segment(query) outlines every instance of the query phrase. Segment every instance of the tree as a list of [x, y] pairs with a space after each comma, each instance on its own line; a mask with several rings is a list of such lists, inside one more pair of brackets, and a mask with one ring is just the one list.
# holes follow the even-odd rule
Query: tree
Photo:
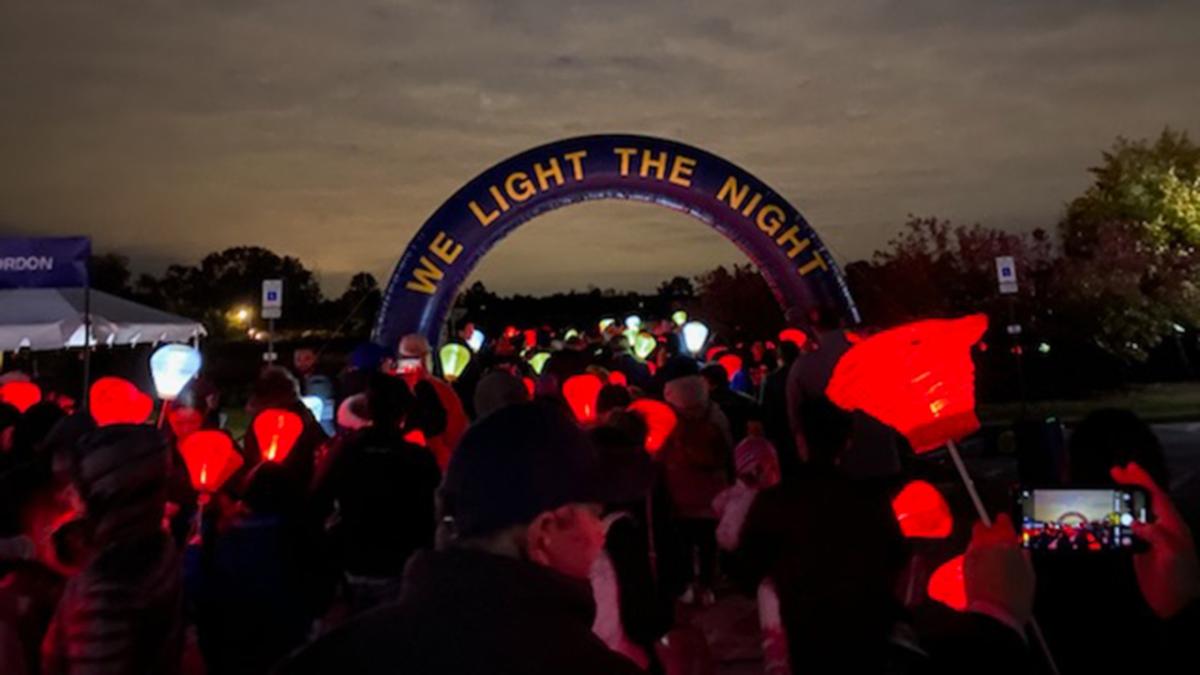
[[763, 277], [752, 264], [733, 265], [732, 271], [722, 266], [696, 277], [697, 316], [704, 317], [721, 340], [728, 343], [747, 338], [758, 338], [775, 335], [785, 324], [782, 310]]
[[105, 254], [92, 255], [90, 260], [89, 277], [90, 285], [94, 289], [113, 294], [126, 297], [132, 294], [130, 283], [132, 276], [129, 266], [129, 258], [118, 254], [109, 253]]
[[657, 289], [656, 294], [668, 302], [689, 300], [695, 296], [695, 289], [692, 281], [685, 277], [681, 276], [676, 276], [668, 280], [660, 283]]
[[1103, 163], [1091, 170], [1096, 180], [1082, 195], [1071, 202], [1058, 228], [1064, 255], [1057, 286], [1062, 314], [1106, 351], [1130, 361], [1144, 361], [1151, 350], [1180, 327], [1200, 324], [1200, 149], [1184, 134], [1165, 129], [1154, 143], [1119, 138], [1110, 151], [1103, 153]]
[[338, 322], [345, 321], [344, 334], [356, 337], [365, 338], [370, 332], [382, 304], [382, 294], [377, 281], [371, 273], [359, 272], [352, 277], [347, 289], [338, 300], [334, 301], [331, 315]]

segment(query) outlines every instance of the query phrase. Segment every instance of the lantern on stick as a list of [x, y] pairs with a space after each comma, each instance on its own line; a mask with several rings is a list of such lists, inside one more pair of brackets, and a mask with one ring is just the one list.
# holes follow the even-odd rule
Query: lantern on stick
[[427, 439], [425, 433], [420, 428], [410, 430], [404, 434], [403, 439], [406, 442], [422, 447], [427, 447]]
[[603, 334], [606, 332], [609, 327], [616, 323], [616, 319], [610, 317], [608, 318], [604, 318], [599, 321], [598, 326], [600, 333]]
[[528, 362], [536, 374], [540, 375], [545, 365], [546, 361], [550, 358], [550, 354], [546, 352], [538, 352], [528, 358]]
[[684, 325], [688, 320], [688, 315], [686, 311], [682, 310], [678, 310], [673, 313], [671, 317], [673, 322], [678, 326]]
[[536, 392], [536, 383], [532, 378], [528, 377], [523, 377], [522, 380], [531, 401], [534, 397]]
[[791, 342], [798, 348], [803, 348], [808, 341], [808, 335], [803, 331], [796, 328], [786, 328], [779, 332], [778, 338], [780, 342]]
[[628, 380], [626, 374], [620, 371], [609, 371], [608, 378], [608, 384], [618, 386], [628, 386]]
[[523, 331], [524, 349], [532, 349], [536, 347], [538, 342], [538, 331], [535, 329], [527, 329]]
[[641, 317], [635, 314], [631, 314], [625, 318], [624, 323], [627, 329], [631, 329], [635, 330], [640, 329], [642, 325], [642, 321]]
[[953, 519], [948, 505], [942, 495], [933, 485], [921, 480], [914, 480], [906, 485], [892, 501], [893, 510], [904, 536], [911, 538], [944, 538], [950, 535], [953, 529]]
[[930, 577], [927, 588], [928, 597], [944, 604], [958, 611], [964, 611], [968, 606], [963, 573], [964, 556], [960, 555], [955, 557], [938, 567]]
[[727, 353], [718, 358], [718, 363], [726, 371], [728, 380], [732, 382], [735, 377], [741, 370], [743, 365], [743, 361], [741, 357], [735, 354]]
[[652, 399], [638, 399], [629, 405], [627, 409], [642, 416], [648, 426], [648, 432], [645, 445], [648, 452], [653, 455], [659, 451], [676, 426], [677, 418], [672, 408], [665, 403]]
[[155, 350], [150, 358], [150, 370], [158, 398], [167, 401], [174, 400], [188, 383], [197, 375], [201, 367], [202, 359], [199, 350], [187, 344], [166, 344]]
[[42, 392], [36, 383], [25, 381], [12, 381], [0, 385], [0, 401], [10, 404], [21, 413], [25, 412], [31, 407], [42, 400]]
[[475, 328], [467, 339], [467, 344], [473, 352], [479, 352], [483, 346], [486, 338], [483, 332], [476, 328]]
[[236, 450], [232, 439], [226, 432], [218, 430], [201, 430], [190, 435], [180, 443], [180, 452], [183, 457], [194, 487], [203, 495], [209, 495], [219, 489], [223, 483], [241, 467], [244, 461], [241, 455]]
[[97, 425], [101, 427], [118, 424], [143, 424], [149, 419], [153, 411], [154, 404], [151, 397], [142, 392], [131, 382], [120, 377], [106, 376], [95, 381], [89, 391], [89, 411]]
[[301, 397], [301, 402], [310, 412], [315, 420], [322, 420], [325, 407], [325, 401], [319, 396], [310, 395]]
[[684, 347], [694, 356], [699, 354], [702, 350], [709, 337], [709, 328], [701, 322], [693, 320], [684, 324], [681, 330], [683, 337]]
[[563, 385], [562, 392], [577, 420], [582, 423], [590, 423], [596, 420], [596, 404], [599, 393], [604, 385], [603, 381], [595, 375], [587, 373], [569, 377]]
[[448, 343], [439, 349], [439, 359], [443, 374], [450, 380], [456, 380], [462, 373], [471, 360], [471, 350], [459, 343]]
[[267, 409], [257, 415], [252, 425], [253, 432], [264, 461], [283, 462], [293, 449], [303, 430], [303, 420], [296, 413], [281, 409]]
[[649, 357], [657, 346], [657, 340], [652, 334], [643, 331], [638, 333], [633, 343], [633, 350], [635, 354], [639, 359], [644, 360]]

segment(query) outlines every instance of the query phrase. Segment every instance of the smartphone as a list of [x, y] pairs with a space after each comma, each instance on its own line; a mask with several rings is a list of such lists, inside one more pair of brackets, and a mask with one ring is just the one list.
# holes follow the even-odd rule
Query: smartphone
[[1141, 543], [1134, 537], [1132, 527], [1137, 522], [1146, 523], [1150, 521], [1149, 500], [1146, 490], [1133, 486], [1121, 486], [1101, 488], [1039, 488], [1022, 486], [1018, 491], [1016, 510], [1021, 527], [1020, 537], [1023, 547], [1035, 552], [1080, 553], [1114, 552], [1140, 550]]

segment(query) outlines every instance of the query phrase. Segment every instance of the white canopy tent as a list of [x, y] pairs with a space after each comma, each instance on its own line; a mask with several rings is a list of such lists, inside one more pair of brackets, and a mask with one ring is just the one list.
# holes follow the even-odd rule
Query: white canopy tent
[[[85, 290], [81, 288], [46, 289], [40, 288], [0, 289], [0, 351], [23, 349], [42, 351], [83, 347], [85, 342]], [[90, 303], [92, 345], [127, 346], [165, 342], [192, 342], [207, 333], [201, 323], [92, 289]]]

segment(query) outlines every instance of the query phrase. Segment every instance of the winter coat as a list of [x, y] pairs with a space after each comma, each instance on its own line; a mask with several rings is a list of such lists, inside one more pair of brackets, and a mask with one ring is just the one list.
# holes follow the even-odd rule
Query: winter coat
[[571, 579], [536, 563], [465, 550], [420, 553], [409, 563], [400, 600], [353, 619], [300, 652], [276, 671], [281, 675], [323, 674], [346, 675], [417, 673], [424, 675], [463, 674], [532, 675], [555, 674], [590, 675], [630, 675], [643, 672], [626, 658], [611, 651], [590, 631], [595, 608], [587, 581]]
[[716, 496], [729, 485], [728, 479], [732, 462], [727, 434], [709, 417], [698, 418], [681, 416], [674, 430], [657, 457], [665, 466], [668, 489], [677, 517], [716, 519], [712, 504]]

